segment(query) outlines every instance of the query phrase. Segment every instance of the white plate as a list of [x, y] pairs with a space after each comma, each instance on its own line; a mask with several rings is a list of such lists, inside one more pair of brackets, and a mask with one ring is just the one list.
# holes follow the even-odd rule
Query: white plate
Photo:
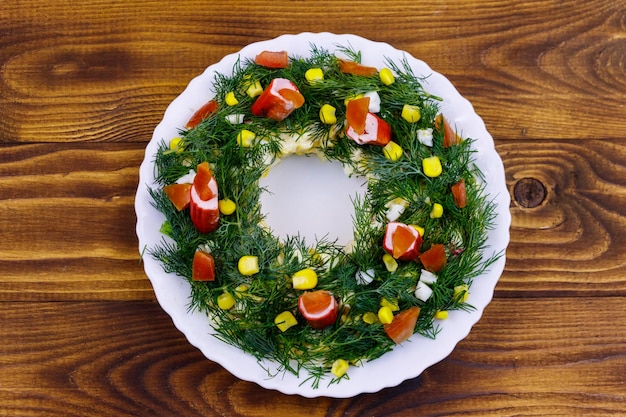
[[[510, 221], [509, 205], [510, 197], [506, 188], [503, 164], [495, 150], [493, 140], [471, 105], [444, 76], [435, 72], [425, 63], [384, 43], [375, 42], [353, 35], [339, 35], [327, 33], [302, 33], [295, 35], [284, 35], [272, 40], [255, 43], [244, 47], [239, 53], [226, 56], [219, 63], [209, 66], [204, 73], [192, 80], [184, 92], [170, 104], [146, 149], [145, 158], [140, 168], [140, 178], [135, 204], [140, 253], [157, 245], [163, 240], [159, 229], [164, 220], [163, 215], [152, 207], [147, 187], [154, 187], [154, 158], [160, 141], [174, 137], [197, 108], [212, 98], [212, 82], [216, 72], [230, 76], [234, 65], [240, 57], [252, 57], [264, 50], [286, 50], [292, 55], [309, 56], [311, 42], [331, 52], [339, 45], [349, 46], [362, 53], [362, 64], [383, 68], [386, 58], [398, 63], [406, 59], [416, 75], [428, 77], [423, 84], [427, 92], [443, 98], [441, 109], [448, 120], [462, 132], [463, 136], [475, 138], [476, 162], [486, 178], [486, 190], [497, 205], [495, 225], [488, 235], [486, 257], [504, 251], [508, 245]], [[504, 255], [485, 273], [473, 280], [468, 302], [477, 308], [473, 312], [453, 311], [441, 325], [441, 331], [434, 340], [416, 335], [384, 356], [360, 367], [350, 367], [349, 379], [329, 386], [330, 378], [323, 381], [317, 389], [312, 388], [303, 374], [300, 378], [288, 373], [280, 373], [273, 377], [257, 363], [256, 359], [238, 349], [217, 340], [206, 316], [200, 313], [189, 313], [190, 287], [184, 279], [164, 272], [160, 264], [149, 256], [143, 256], [145, 271], [152, 284], [159, 303], [171, 317], [176, 327], [209, 359], [218, 363], [238, 378], [289, 394], [297, 394], [307, 397], [324, 396], [342, 398], [378, 391], [418, 376], [427, 368], [448, 356], [459, 341], [466, 337], [492, 298], [495, 286], [504, 268], [505, 260]], [[272, 363], [265, 362], [264, 367], [275, 369]]]

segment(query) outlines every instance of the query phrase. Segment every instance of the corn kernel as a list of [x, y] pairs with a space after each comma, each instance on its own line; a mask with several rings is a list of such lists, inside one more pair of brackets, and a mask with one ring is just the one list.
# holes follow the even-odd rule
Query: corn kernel
[[231, 200], [227, 198], [218, 201], [218, 208], [220, 212], [221, 213], [225, 215], [229, 215], [234, 213], [236, 209], [236, 203]]
[[467, 284], [463, 284], [454, 287], [454, 292], [453, 297], [459, 302], [463, 302], [467, 301], [469, 294], [468, 290], [469, 288]]
[[424, 174], [429, 177], [432, 178], [439, 176], [442, 172], [442, 167], [441, 162], [438, 156], [435, 155], [430, 157], [424, 158], [422, 161], [422, 166]]
[[245, 283], [243, 284], [241, 284], [235, 288], [235, 297], [240, 298], [241, 298], [245, 295], [243, 293], [247, 292], [249, 290], [250, 286], [249, 284]]
[[398, 300], [389, 300], [383, 297], [380, 303], [381, 307], [385, 307], [386, 306], [390, 308], [392, 312], [395, 311], [399, 311], [399, 307], [397, 301]]
[[439, 310], [435, 313], [434, 318], [440, 320], [444, 320], [448, 318], [448, 311], [443, 310]]
[[382, 258], [384, 264], [386, 268], [389, 272], [394, 272], [396, 271], [398, 267], [398, 263], [397, 262], [393, 257], [393, 256], [387, 253], [385, 253]]
[[316, 82], [321, 81], [324, 79], [324, 74], [322, 69], [320, 68], [309, 68], [305, 73], [305, 79], [310, 83], [308, 84], [312, 84]]
[[386, 158], [392, 161], [396, 161], [400, 159], [403, 155], [403, 151], [402, 147], [393, 141], [389, 141], [383, 148], [383, 153]]
[[344, 100], [344, 105], [346, 105], [347, 107], [348, 102], [352, 100], [353, 100], [364, 97], [363, 96], [363, 94], [357, 94], [357, 95], [346, 97]]
[[383, 324], [390, 324], [393, 320], [393, 313], [390, 307], [387, 306], [383, 306], [378, 310], [378, 314], [377, 314], [379, 321]]
[[275, 325], [283, 332], [292, 327], [298, 324], [296, 319], [293, 314], [289, 311], [284, 311], [276, 316], [274, 320]]
[[238, 134], [236, 140], [237, 140], [237, 144], [242, 147], [251, 147], [256, 137], [255, 133], [250, 131], [246, 129], [242, 129]]
[[373, 324], [379, 322], [377, 314], [372, 312], [367, 312], [363, 315], [362, 319], [365, 323], [369, 324]]
[[303, 290], [311, 289], [316, 287], [318, 282], [318, 278], [316, 273], [313, 269], [309, 268], [305, 268], [293, 274], [292, 279], [293, 287], [294, 289]]
[[382, 68], [379, 72], [379, 77], [380, 79], [383, 83], [384, 84], [388, 86], [394, 83], [395, 82], [395, 78], [391, 70], [390, 69], [385, 67], [386, 68]]
[[229, 292], [225, 291], [223, 293], [219, 295], [217, 299], [218, 307], [223, 310], [228, 310], [232, 308], [235, 304], [235, 299]]
[[319, 114], [320, 120], [325, 124], [334, 124], [337, 122], [336, 115], [336, 108], [328, 104], [324, 104], [320, 109]]
[[234, 106], [238, 104], [239, 102], [235, 96], [234, 92], [230, 91], [225, 96], [225, 101], [228, 106]]
[[183, 139], [179, 137], [174, 137], [176, 138], [172, 138], [169, 144], [169, 148], [170, 150], [179, 154], [183, 152], [184, 150], [183, 143]]
[[411, 224], [410, 227], [414, 228], [419, 234], [422, 238], [424, 237], [425, 233], [425, 229], [419, 225]]
[[431, 210], [430, 217], [431, 218], [438, 218], [442, 217], [443, 213], [443, 207], [442, 205], [438, 203], [434, 203]]
[[250, 82], [246, 90], [246, 94], [251, 98], [258, 96], [263, 93], [263, 88], [258, 80], [256, 80]]
[[238, 262], [238, 269], [241, 274], [247, 276], [253, 275], [259, 272], [258, 256], [246, 255], [241, 257]]
[[342, 359], [338, 359], [336, 360], [335, 360], [331, 367], [331, 372], [338, 378], [340, 378], [345, 375], [349, 367], [349, 363], [346, 360]]
[[420, 120], [421, 116], [421, 113], [419, 107], [414, 105], [405, 104], [403, 107], [401, 114], [402, 118], [408, 122], [409, 123], [415, 123]]

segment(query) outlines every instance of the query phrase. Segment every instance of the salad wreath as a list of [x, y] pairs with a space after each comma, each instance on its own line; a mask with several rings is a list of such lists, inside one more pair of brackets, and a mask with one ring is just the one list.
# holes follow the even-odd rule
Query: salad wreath
[[[238, 60], [230, 75], [215, 74], [212, 99], [194, 113], [178, 137], [162, 140], [155, 158], [156, 187], [149, 190], [155, 207], [167, 218], [161, 228], [163, 241], [149, 251], [167, 271], [185, 278], [191, 285], [190, 308], [207, 313], [219, 339], [263, 360], [275, 361], [281, 372], [305, 372], [314, 388], [326, 377], [334, 384], [349, 376], [349, 368], [380, 357], [416, 333], [434, 339], [450, 310], [472, 310], [467, 300], [471, 282], [500, 256], [483, 257], [487, 235], [495, 217], [493, 204], [484, 193], [482, 174], [472, 162], [472, 138], [462, 138], [439, 111], [440, 99], [427, 93], [407, 62], [386, 62], [387, 67], [379, 69], [361, 64], [361, 52], [340, 46], [335, 54], [311, 44], [310, 57], [289, 56], [285, 51], [264, 51], [252, 59]], [[258, 180], [274, 164], [289, 154], [314, 154], [328, 160], [341, 162], [348, 174], [361, 176], [367, 181], [365, 195], [354, 199], [353, 223], [354, 241], [346, 247], [324, 238], [310, 243], [298, 235], [279, 240], [265, 223], [258, 199], [263, 191]]]

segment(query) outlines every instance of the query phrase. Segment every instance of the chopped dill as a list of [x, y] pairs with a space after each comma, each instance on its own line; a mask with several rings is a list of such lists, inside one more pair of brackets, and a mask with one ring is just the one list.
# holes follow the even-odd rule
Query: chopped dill
[[[281, 370], [299, 375], [304, 369], [308, 376], [303, 382], [316, 387], [328, 376], [331, 365], [336, 359], [343, 359], [356, 366], [381, 357], [395, 346], [380, 322], [368, 323], [363, 319], [366, 314], [376, 313], [383, 298], [396, 301], [400, 310], [418, 305], [420, 312], [414, 332], [434, 339], [440, 329], [434, 318], [437, 311], [460, 310], [471, 311], [472, 307], [455, 296], [454, 287], [469, 285], [501, 255], [483, 259], [487, 236], [495, 216], [494, 204], [485, 196], [480, 173], [473, 163], [472, 139], [468, 137], [455, 146], [443, 147], [443, 130], [435, 126], [441, 99], [427, 93], [407, 62], [385, 61], [395, 75], [395, 83], [386, 86], [378, 77], [365, 77], [341, 73], [336, 56], [312, 44], [309, 58], [291, 56], [288, 68], [271, 69], [263, 67], [248, 59], [237, 61], [231, 75], [216, 74], [213, 82], [214, 98], [219, 104], [217, 111], [193, 129], [180, 130], [183, 146], [174, 152], [162, 141], [154, 160], [157, 189], [149, 191], [154, 205], [167, 219], [161, 230], [164, 236], [161, 244], [148, 250], [166, 270], [188, 280], [192, 288], [190, 308], [207, 314], [213, 322], [219, 340], [239, 348], [261, 361], [268, 359], [276, 362]], [[260, 195], [259, 178], [275, 160], [283, 156], [286, 137], [311, 140], [313, 144], [309, 151], [342, 163], [353, 173], [367, 177], [367, 191], [363, 197], [354, 199], [354, 243], [349, 250], [325, 239], [308, 243], [298, 235], [281, 242], [264, 224], [259, 202]], [[422, 226], [426, 231], [422, 246], [424, 250], [437, 243], [446, 246], [447, 263], [431, 286], [432, 296], [423, 302], [414, 295], [422, 267], [419, 261], [398, 262], [397, 270], [389, 271], [381, 260], [385, 252], [382, 245], [387, 203], [397, 198], [407, 201], [407, 206], [398, 221]], [[205, 160], [209, 163], [219, 187], [220, 198], [230, 198], [238, 207], [233, 214], [220, 216], [220, 224], [216, 231], [206, 234], [198, 233], [190, 219], [187, 209], [178, 212], [163, 191], [164, 186], [172, 184]], [[344, 135], [346, 114], [345, 98], [376, 91], [380, 98], [380, 116], [390, 125], [394, 140], [404, 151], [397, 161], [387, 160], [379, 146], [358, 145]], [[303, 268], [313, 268], [319, 277], [317, 288], [330, 291], [340, 303], [339, 320], [322, 330], [312, 329], [298, 313], [298, 297], [302, 292], [292, 288], [289, 277]], [[255, 99], [248, 96], [245, 91], [253, 79], [266, 86], [275, 78], [287, 78], [297, 85], [305, 101], [303, 105], [282, 122], [253, 115], [250, 109]], [[192, 256], [200, 245], [209, 248], [215, 260], [216, 280], [211, 282], [192, 281]], [[228, 121], [228, 115], [243, 114], [246, 128], [253, 129], [260, 140], [250, 148], [239, 147], [235, 139], [242, 126]], [[443, 174], [433, 179], [423, 174], [421, 160], [435, 154], [442, 160]], [[246, 255], [259, 256], [259, 273], [245, 277], [238, 271], [237, 260]], [[275, 316], [288, 310], [299, 318], [297, 325], [282, 333], [274, 323]], [[457, 208], [449, 188], [462, 179], [466, 182], [467, 207]], [[336, 108], [337, 123], [331, 126], [320, 123], [319, 110], [326, 103]], [[409, 123], [399, 116], [405, 103], [420, 107], [421, 117], [417, 123]], [[226, 291], [236, 297], [235, 307], [227, 311], [217, 307], [217, 297]], [[305, 80], [305, 72], [311, 68], [322, 68], [324, 81], [310, 83]], [[433, 145], [428, 147], [417, 140], [418, 132], [425, 129], [432, 129]], [[361, 52], [338, 45], [340, 53], [356, 62], [361, 62]], [[361, 271], [373, 271], [374, 280], [366, 285], [357, 283], [355, 276]], [[444, 215], [440, 218], [430, 218], [432, 202], [443, 205]], [[228, 92], [234, 93], [239, 102], [232, 106], [224, 104]], [[349, 376], [331, 377], [330, 384], [339, 383]]]

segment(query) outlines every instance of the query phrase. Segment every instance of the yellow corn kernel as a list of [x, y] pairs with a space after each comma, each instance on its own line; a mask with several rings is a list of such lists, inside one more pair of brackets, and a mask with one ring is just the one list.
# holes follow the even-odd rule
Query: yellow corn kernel
[[305, 73], [305, 78], [309, 83], [310, 84], [321, 81], [324, 79], [324, 74], [322, 69], [320, 68], [309, 68]]
[[332, 125], [330, 124], [335, 124], [337, 122], [336, 115], [336, 108], [328, 104], [324, 104], [320, 109], [319, 114], [320, 119], [322, 123]]
[[258, 96], [263, 93], [263, 88], [258, 80], [254, 80], [256, 81], [250, 81], [250, 82], [246, 90], [246, 94], [251, 98]]
[[380, 304], [382, 308], [386, 306], [390, 308], [392, 312], [395, 311], [399, 311], [399, 307], [397, 301], [398, 300], [389, 300], [383, 297]]
[[377, 315], [379, 320], [382, 324], [390, 324], [393, 320], [393, 312], [390, 307], [386, 306], [382, 306], [378, 311]]
[[[419, 225], [411, 224], [410, 226], [416, 230], [422, 238], [425, 236], [425, 229]], [[443, 213], [443, 209], [442, 207], [442, 211]]]
[[241, 284], [235, 288], [235, 297], [240, 298], [241, 298], [245, 295], [243, 293], [247, 292], [249, 290], [250, 286], [249, 284], [245, 283], [243, 284]]
[[443, 310], [439, 310], [435, 313], [434, 318], [440, 320], [444, 320], [448, 318], [448, 311]]
[[349, 363], [346, 360], [342, 359], [338, 359], [333, 362], [333, 363], [331, 367], [331, 371], [333, 375], [334, 375], [338, 378], [340, 378], [345, 375], [349, 367]]
[[365, 323], [369, 324], [373, 324], [379, 322], [377, 314], [372, 312], [367, 312], [363, 315], [362, 319]]
[[293, 289], [303, 290], [312, 289], [316, 287], [318, 282], [318, 278], [316, 273], [313, 269], [309, 268], [305, 268], [293, 274], [292, 279]]
[[393, 141], [389, 141], [383, 148], [383, 153], [386, 158], [392, 161], [396, 161], [400, 159], [403, 155], [403, 151], [402, 147]]
[[183, 143], [183, 139], [179, 137], [175, 137], [170, 140], [169, 147], [170, 151], [175, 152], [181, 154], [184, 150]]
[[236, 140], [237, 140], [237, 144], [242, 147], [251, 147], [256, 137], [255, 133], [246, 129], [242, 129], [238, 134]]
[[225, 291], [223, 293], [219, 295], [217, 299], [218, 307], [223, 310], [228, 310], [232, 308], [235, 304], [235, 299], [229, 292]]
[[390, 69], [385, 67], [386, 68], [382, 68], [379, 72], [379, 77], [380, 79], [383, 83], [384, 84], [388, 86], [394, 83], [395, 82], [395, 78], [391, 70]]
[[277, 315], [274, 320], [275, 325], [283, 332], [292, 327], [298, 324], [296, 319], [293, 314], [289, 311], [284, 311]]
[[431, 210], [430, 217], [431, 218], [438, 218], [442, 217], [443, 213], [443, 207], [442, 205], [438, 203], [434, 203]]
[[238, 104], [239, 102], [235, 96], [234, 92], [230, 91], [232, 92], [228, 92], [225, 97], [225, 101], [228, 106], [234, 106]]
[[229, 215], [234, 213], [236, 209], [236, 203], [231, 200], [227, 198], [223, 199], [218, 201], [218, 208], [220, 212], [221, 213], [225, 215]]
[[403, 107], [401, 114], [402, 118], [408, 122], [409, 123], [415, 123], [420, 120], [421, 116], [421, 113], [419, 107], [414, 105], [405, 104]]
[[393, 257], [393, 256], [387, 253], [385, 253], [382, 258], [384, 264], [386, 268], [389, 272], [394, 272], [396, 271], [398, 267], [398, 263], [397, 262]]
[[238, 269], [241, 274], [247, 276], [253, 275], [259, 272], [258, 256], [247, 255], [241, 257], [238, 262]]
[[469, 288], [467, 284], [463, 284], [454, 287], [454, 291], [453, 296], [458, 302], [463, 302], [467, 301], [469, 294], [468, 290]]
[[355, 99], [362, 98], [363, 96], [363, 94], [356, 94], [358, 95], [346, 97], [344, 100], [344, 105], [346, 105], [347, 107], [348, 102]]
[[432, 178], [439, 176], [442, 172], [442, 167], [441, 162], [438, 156], [435, 155], [430, 157], [424, 158], [422, 161], [422, 166], [424, 174], [429, 177]]

